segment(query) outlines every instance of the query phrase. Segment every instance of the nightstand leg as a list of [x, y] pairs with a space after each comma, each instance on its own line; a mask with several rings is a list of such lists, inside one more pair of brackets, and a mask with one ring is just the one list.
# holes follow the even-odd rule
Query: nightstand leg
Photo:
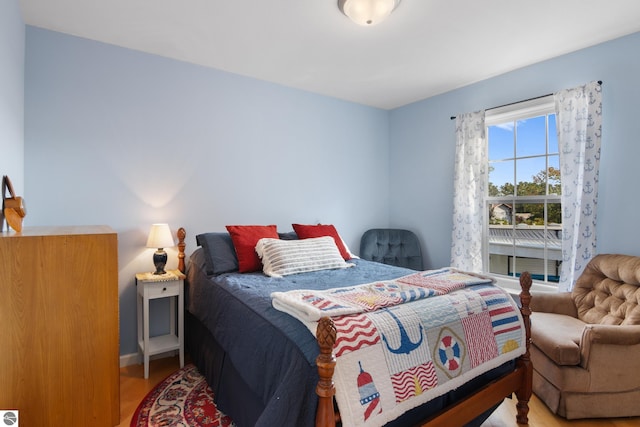
[[183, 282], [181, 281], [179, 286], [178, 305], [178, 320], [179, 346], [179, 350], [180, 368], [184, 367], [184, 301]]
[[143, 322], [142, 311], [143, 307], [142, 302], [142, 297], [137, 291], [137, 335], [136, 340], [139, 358], [138, 360], [143, 357], [143, 347], [142, 349], [143, 341]]
[[143, 298], [143, 313], [144, 343], [143, 360], [144, 358], [144, 378], [148, 380], [149, 374], [149, 298]]
[[170, 300], [170, 334], [172, 335], [176, 335], [177, 337], [176, 328], [176, 304], [178, 303], [178, 299], [177, 296], [173, 296]]

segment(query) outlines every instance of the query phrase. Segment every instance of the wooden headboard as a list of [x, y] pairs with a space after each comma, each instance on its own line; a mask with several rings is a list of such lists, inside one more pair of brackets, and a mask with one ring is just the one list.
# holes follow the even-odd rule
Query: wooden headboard
[[185, 244], [186, 230], [182, 227], [180, 227], [177, 232], [178, 242], [178, 270], [184, 274], [186, 269], [184, 260], [185, 256], [185, 252], [186, 242]]

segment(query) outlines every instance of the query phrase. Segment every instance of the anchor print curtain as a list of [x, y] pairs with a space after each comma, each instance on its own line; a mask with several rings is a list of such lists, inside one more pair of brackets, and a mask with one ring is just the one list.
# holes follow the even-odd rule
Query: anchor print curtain
[[451, 257], [451, 266], [470, 272], [481, 272], [483, 268], [482, 251], [483, 203], [488, 181], [487, 168], [487, 142], [485, 132], [485, 111], [462, 114], [456, 118], [456, 153], [454, 171], [454, 206]]
[[[557, 128], [560, 151], [560, 165], [562, 177], [562, 208], [563, 212], [562, 231], [562, 254], [563, 260], [558, 291], [570, 291], [588, 262], [596, 253], [596, 214], [598, 190], [598, 175], [602, 127], [602, 107], [601, 86], [597, 81], [576, 88], [564, 90], [554, 94], [558, 124]], [[485, 132], [484, 111], [459, 115], [456, 119], [456, 154], [454, 172], [454, 203], [451, 256], [451, 266], [468, 271], [483, 271], [482, 248], [483, 200], [487, 185], [487, 142]]]
[[562, 266], [558, 291], [570, 291], [588, 262], [596, 253], [596, 212], [598, 192], [598, 175], [602, 127], [602, 113], [601, 86], [597, 81], [572, 89], [564, 90], [554, 94], [558, 124], [557, 128], [560, 153], [560, 159], [562, 194]]

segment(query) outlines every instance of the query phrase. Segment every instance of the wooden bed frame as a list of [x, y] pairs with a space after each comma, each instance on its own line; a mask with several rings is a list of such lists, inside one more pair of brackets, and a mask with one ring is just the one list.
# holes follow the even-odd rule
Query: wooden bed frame
[[[434, 416], [424, 421], [420, 425], [426, 427], [442, 426], [447, 427], [466, 424], [501, 402], [508, 396], [515, 393], [518, 400], [516, 420], [518, 424], [528, 424], [528, 403], [532, 393], [532, 375], [533, 369], [529, 352], [531, 337], [530, 317], [531, 313], [530, 305], [531, 297], [530, 290], [532, 282], [529, 272], [523, 272], [520, 278], [521, 290], [520, 294], [521, 310], [526, 333], [526, 352], [516, 360], [516, 366], [514, 370], [490, 382], [469, 396], [449, 406]], [[334, 401], [335, 389], [333, 377], [336, 360], [333, 350], [336, 339], [336, 328], [330, 317], [322, 317], [319, 322], [316, 333], [316, 337], [320, 348], [320, 353], [316, 359], [319, 378], [316, 390], [319, 400], [316, 416], [315, 427], [335, 427], [340, 421], [340, 415], [334, 410]], [[185, 240], [186, 232], [184, 228], [180, 228], [177, 233], [179, 241], [178, 246], [178, 269], [185, 273]]]

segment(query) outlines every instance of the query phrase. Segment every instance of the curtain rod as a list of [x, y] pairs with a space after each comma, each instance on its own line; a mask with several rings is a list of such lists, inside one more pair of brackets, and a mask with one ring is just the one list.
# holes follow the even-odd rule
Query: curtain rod
[[[504, 107], [517, 104], [520, 103], [531, 101], [553, 95], [553, 93], [549, 93], [549, 94], [539, 96], [526, 99], [525, 100], [517, 101], [501, 105], [484, 110], [487, 111]], [[602, 86], [602, 80], [598, 80], [597, 83]], [[457, 116], [451, 116], [450, 119], [453, 120], [457, 118]]]

